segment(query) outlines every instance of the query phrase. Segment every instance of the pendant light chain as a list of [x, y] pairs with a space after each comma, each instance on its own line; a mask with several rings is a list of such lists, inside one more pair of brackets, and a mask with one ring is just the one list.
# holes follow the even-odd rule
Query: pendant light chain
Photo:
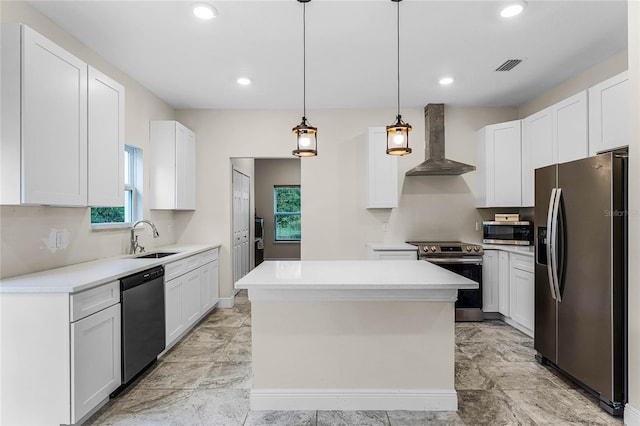
[[400, 2], [398, 1], [396, 2], [397, 6], [397, 115], [400, 116], [400, 51], [399, 53], [400, 47], [400, 25], [399, 6]]
[[306, 3], [303, 3], [303, 117], [306, 117]]

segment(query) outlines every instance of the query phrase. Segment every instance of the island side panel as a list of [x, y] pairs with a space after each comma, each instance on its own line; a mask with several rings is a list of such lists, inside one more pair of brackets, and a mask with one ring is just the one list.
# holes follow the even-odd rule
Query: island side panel
[[253, 383], [251, 399], [253, 409], [374, 409], [457, 410], [457, 401], [454, 384], [454, 302], [394, 302], [390, 301], [286, 302], [254, 301], [252, 305]]

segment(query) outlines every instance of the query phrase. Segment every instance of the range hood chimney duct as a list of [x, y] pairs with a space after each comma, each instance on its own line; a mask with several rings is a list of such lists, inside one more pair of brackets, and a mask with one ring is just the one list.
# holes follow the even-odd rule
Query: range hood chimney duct
[[425, 161], [412, 169], [406, 172], [406, 176], [422, 176], [445, 175], [459, 175], [476, 170], [475, 166], [470, 165], [451, 160], [445, 158], [445, 140], [444, 117], [444, 104], [429, 104], [424, 107], [425, 121]]

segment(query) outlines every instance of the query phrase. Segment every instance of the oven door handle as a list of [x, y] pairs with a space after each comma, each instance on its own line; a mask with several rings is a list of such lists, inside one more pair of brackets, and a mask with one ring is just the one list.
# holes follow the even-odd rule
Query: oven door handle
[[436, 264], [465, 264], [482, 265], [482, 259], [475, 259], [453, 258], [424, 258], [420, 260], [428, 261], [428, 262]]

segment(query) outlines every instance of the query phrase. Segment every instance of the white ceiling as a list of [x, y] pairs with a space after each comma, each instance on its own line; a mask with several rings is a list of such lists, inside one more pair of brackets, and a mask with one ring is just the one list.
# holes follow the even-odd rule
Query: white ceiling
[[[192, 0], [179, 1], [29, 1], [37, 9], [175, 108], [298, 108], [302, 106], [302, 4], [294, 0], [221, 0], [211, 1], [218, 11], [218, 17], [210, 21], [198, 21], [191, 12]], [[401, 35], [401, 107], [422, 107], [431, 101], [456, 106], [517, 106], [627, 47], [627, 1], [556, 1], [530, 0], [524, 14], [509, 20], [500, 17], [498, 12], [504, 1], [451, 1], [406, 0], [400, 3]], [[389, 0], [315, 0], [307, 4], [307, 108], [394, 108], [396, 104], [396, 4]], [[495, 68], [511, 57], [526, 60], [510, 72], [494, 72]], [[438, 84], [439, 77], [450, 74], [457, 80], [446, 88]], [[242, 88], [234, 82], [238, 76], [249, 76], [254, 83]]]

